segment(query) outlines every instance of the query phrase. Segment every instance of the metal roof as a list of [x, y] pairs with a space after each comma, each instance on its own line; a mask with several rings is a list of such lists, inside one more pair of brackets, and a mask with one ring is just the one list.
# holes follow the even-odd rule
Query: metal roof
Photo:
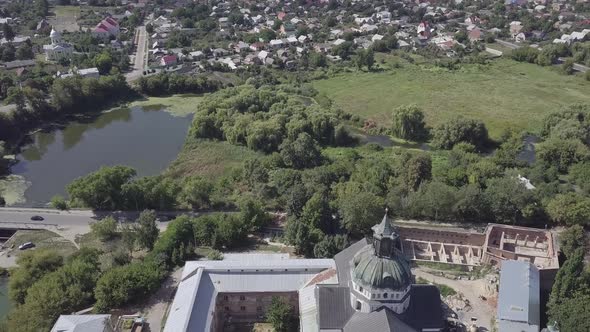
[[502, 262], [500, 276], [500, 287], [498, 301], [498, 319], [501, 321], [519, 322], [538, 327], [540, 323], [540, 288], [539, 271], [534, 265], [524, 261], [507, 260]]
[[298, 291], [319, 273], [327, 269], [335, 268], [335, 262], [330, 259], [288, 259], [288, 255], [280, 254], [227, 254], [222, 261], [196, 261], [186, 262], [179, 286], [169, 312], [164, 331], [168, 332], [191, 331], [210, 331], [217, 293], [228, 292], [281, 292]]
[[50, 332], [103, 332], [105, 331], [110, 319], [110, 315], [103, 314], [101, 315], [60, 315], [56, 322]]

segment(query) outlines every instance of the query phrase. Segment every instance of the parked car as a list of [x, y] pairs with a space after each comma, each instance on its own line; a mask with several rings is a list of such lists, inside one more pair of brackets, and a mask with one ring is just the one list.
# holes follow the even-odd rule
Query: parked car
[[35, 247], [35, 244], [31, 242], [28, 242], [24, 243], [19, 246], [19, 250], [24, 250]]
[[30, 219], [34, 221], [43, 221], [44, 219], [43, 217], [36, 215], [34, 217], [33, 215]]

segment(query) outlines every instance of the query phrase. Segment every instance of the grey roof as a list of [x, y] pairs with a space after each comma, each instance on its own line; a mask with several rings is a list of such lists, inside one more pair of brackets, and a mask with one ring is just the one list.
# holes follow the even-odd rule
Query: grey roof
[[229, 254], [221, 261], [194, 261], [186, 262], [178, 289], [170, 309], [164, 332], [197, 331], [210, 331], [217, 294], [225, 292], [296, 292], [305, 286], [321, 272], [335, 267], [334, 261], [330, 259], [288, 259], [288, 255], [282, 254]]
[[337, 286], [324, 285], [316, 287], [316, 295], [318, 303], [319, 315], [319, 329], [335, 329], [342, 328], [354, 313], [355, 312], [350, 302], [350, 287]]
[[507, 321], [527, 323], [529, 325], [539, 326], [540, 322], [540, 295], [539, 272], [537, 268], [528, 262], [510, 260], [502, 261], [500, 276], [500, 287], [498, 301], [498, 319]]
[[375, 237], [389, 237], [394, 233], [394, 229], [392, 224], [390, 220], [387, 215], [387, 211], [380, 223], [372, 227], [373, 232]]
[[50, 332], [100, 332], [111, 331], [109, 326], [110, 322], [110, 315], [104, 314], [100, 315], [61, 315], [56, 322]]
[[370, 313], [362, 313], [358, 312], [354, 314], [348, 323], [344, 327], [343, 331], [347, 332], [416, 332], [418, 331], [402, 321], [392, 310], [383, 307]]
[[342, 286], [348, 286], [351, 278], [352, 262], [355, 255], [369, 243], [367, 239], [363, 238], [340, 252], [334, 256], [334, 260], [336, 263], [338, 275], [339, 284]]
[[402, 317], [403, 321], [410, 325], [417, 330], [420, 331], [424, 329], [442, 329], [445, 325], [440, 293], [437, 287], [433, 285], [429, 285], [413, 284], [410, 293], [410, 305], [403, 314]]
[[354, 261], [355, 267], [353, 273], [353, 280], [358, 283], [366, 287], [385, 289], [406, 289], [412, 282], [412, 275], [409, 263], [402, 254], [398, 254], [391, 257], [380, 257], [376, 256], [372, 245], [368, 245], [354, 257]]

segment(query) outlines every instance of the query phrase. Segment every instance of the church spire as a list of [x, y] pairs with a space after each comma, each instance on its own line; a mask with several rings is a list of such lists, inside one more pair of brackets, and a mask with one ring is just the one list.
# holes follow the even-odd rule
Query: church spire
[[390, 220], [388, 216], [388, 210], [386, 207], [385, 212], [385, 214], [381, 222], [378, 224], [372, 227], [373, 232], [373, 236], [376, 238], [391, 237], [391, 236], [394, 232], [394, 230]]

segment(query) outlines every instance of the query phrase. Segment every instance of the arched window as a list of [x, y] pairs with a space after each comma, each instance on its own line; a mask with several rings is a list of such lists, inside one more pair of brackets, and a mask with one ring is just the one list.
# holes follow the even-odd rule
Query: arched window
[[384, 293], [383, 296], [383, 298], [388, 298], [388, 293]]

